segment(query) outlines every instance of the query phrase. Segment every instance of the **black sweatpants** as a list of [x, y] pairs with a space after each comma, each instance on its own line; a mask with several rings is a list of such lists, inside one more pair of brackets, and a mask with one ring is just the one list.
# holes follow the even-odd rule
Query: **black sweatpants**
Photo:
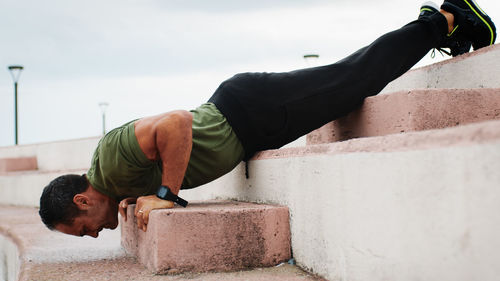
[[447, 32], [447, 21], [443, 15], [437, 13], [430, 17], [412, 22], [397, 30], [385, 34], [369, 45], [336, 63], [324, 66], [281, 73], [246, 73], [238, 74], [222, 83], [210, 99], [225, 116], [243, 145], [248, 159], [257, 151], [278, 148], [337, 118], [345, 115], [357, 108], [366, 97], [378, 94], [387, 84], [407, 71], [433, 48], [438, 47]]

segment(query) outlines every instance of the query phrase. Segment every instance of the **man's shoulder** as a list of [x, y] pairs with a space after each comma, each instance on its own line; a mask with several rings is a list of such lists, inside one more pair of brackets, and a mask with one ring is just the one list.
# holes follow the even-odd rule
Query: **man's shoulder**
[[[112, 130], [105, 135], [100, 141], [94, 153], [92, 160], [91, 167], [87, 173], [89, 180], [94, 187], [106, 194], [112, 194], [116, 198], [127, 195], [136, 189], [142, 192], [143, 188], [138, 187], [149, 186], [150, 178], [161, 178], [161, 172], [159, 171], [158, 164], [147, 159], [140, 148], [135, 135], [134, 126], [134, 120]], [[155, 182], [156, 186], [160, 184]]]
[[110, 166], [116, 166], [118, 158], [116, 157], [124, 152], [131, 150], [126, 147], [124, 151], [124, 146], [129, 146], [130, 140], [130, 133], [134, 134], [133, 133], [133, 124], [135, 120], [127, 123], [121, 126], [114, 128], [101, 138], [94, 152], [91, 162], [91, 166], [89, 170], [89, 173], [92, 178], [95, 172], [96, 173], [106, 167], [105, 170], [108, 170]]
[[105, 165], [109, 168], [121, 167], [125, 166], [148, 167], [152, 165], [152, 163], [144, 154], [140, 147], [136, 137], [134, 123], [138, 120], [133, 120], [108, 132], [99, 142], [99, 143], [94, 154], [92, 164], [95, 165]]

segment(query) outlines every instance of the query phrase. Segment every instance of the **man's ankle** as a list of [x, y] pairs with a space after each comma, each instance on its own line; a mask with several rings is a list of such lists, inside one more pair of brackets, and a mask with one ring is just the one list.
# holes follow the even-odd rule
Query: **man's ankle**
[[448, 25], [448, 33], [451, 33], [453, 31], [454, 27], [454, 15], [451, 13], [441, 9], [440, 12], [440, 13], [444, 15], [447, 21]]

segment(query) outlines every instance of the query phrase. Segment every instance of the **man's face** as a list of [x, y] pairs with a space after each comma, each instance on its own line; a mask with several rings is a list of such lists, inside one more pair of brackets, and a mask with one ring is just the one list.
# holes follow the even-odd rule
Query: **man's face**
[[100, 231], [104, 228], [111, 229], [115, 229], [118, 224], [118, 215], [117, 204], [112, 204], [114, 202], [92, 201], [88, 208], [84, 212], [84, 213], [76, 217], [71, 225], [61, 224], [57, 224], [55, 227], [56, 230], [70, 235], [81, 236], [87, 235], [96, 238], [98, 237]]

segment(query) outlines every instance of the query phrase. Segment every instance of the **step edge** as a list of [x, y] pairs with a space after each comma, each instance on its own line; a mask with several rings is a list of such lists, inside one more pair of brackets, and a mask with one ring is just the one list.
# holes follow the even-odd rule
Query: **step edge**
[[[262, 160], [280, 158], [302, 157], [314, 155], [329, 154], [364, 153], [407, 151], [423, 150], [454, 146], [475, 144], [500, 141], [500, 120], [490, 120], [481, 122], [439, 129], [400, 133], [381, 136], [364, 137], [337, 142], [322, 144], [314, 144], [305, 146], [285, 148], [259, 152], [250, 160]], [[476, 137], [479, 133], [484, 139]]]

